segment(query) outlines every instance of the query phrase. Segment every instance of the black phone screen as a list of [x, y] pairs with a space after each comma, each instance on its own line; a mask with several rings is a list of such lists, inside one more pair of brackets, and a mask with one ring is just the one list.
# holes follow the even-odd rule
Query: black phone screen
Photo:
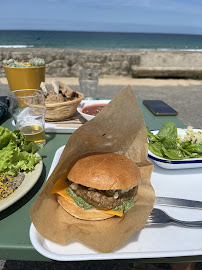
[[143, 100], [143, 104], [155, 115], [165, 115], [163, 116], [168, 115], [176, 115], [179, 113], [167, 104], [161, 100]]

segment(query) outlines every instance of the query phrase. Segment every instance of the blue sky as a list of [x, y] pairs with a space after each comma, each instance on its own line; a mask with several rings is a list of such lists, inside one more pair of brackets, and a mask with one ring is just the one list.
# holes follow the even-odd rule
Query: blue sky
[[0, 14], [0, 29], [39, 30], [57, 30], [90, 31], [103, 31], [126, 32], [148, 32], [179, 33], [202, 34], [202, 0], [71, 0], [73, 1], [65, 0], [2, 0]]

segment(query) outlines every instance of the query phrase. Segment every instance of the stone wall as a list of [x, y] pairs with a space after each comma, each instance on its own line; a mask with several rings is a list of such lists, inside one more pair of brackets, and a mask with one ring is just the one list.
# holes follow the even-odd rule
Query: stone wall
[[[140, 56], [130, 52], [125, 53], [117, 51], [104, 51], [90, 50], [92, 51], [61, 49], [39, 49], [31, 48], [21, 49], [1, 48], [0, 59], [2, 65], [2, 60], [11, 58], [18, 59], [26, 61], [33, 57], [37, 57], [44, 58], [46, 63], [46, 76], [67, 77], [78, 77], [78, 73], [79, 69], [86, 68], [98, 69], [100, 76], [131, 76], [131, 65], [140, 65]], [[4, 70], [1, 70], [0, 76], [5, 76]]]
[[[63, 77], [78, 77], [78, 71], [82, 68], [89, 68], [98, 69], [100, 77], [115, 76], [123, 76], [136, 77], [135, 69], [138, 68], [142, 73], [140, 77], [144, 77], [144, 72], [153, 68], [159, 70], [164, 69], [163, 75], [166, 77], [166, 69], [175, 68], [182, 71], [187, 69], [189, 71], [187, 76], [191, 78], [196, 75], [196, 70], [199, 71], [202, 65], [202, 52], [192, 51], [177, 51], [133, 50], [122, 51], [120, 50], [80, 50], [60, 49], [38, 48], [0, 48], [0, 64], [2, 67], [2, 61], [5, 59], [15, 58], [13, 59], [27, 61], [33, 57], [37, 57], [44, 58], [46, 63], [46, 76]], [[0, 77], [5, 77], [5, 73], [3, 67], [0, 70]], [[158, 72], [156, 77], [160, 76], [160, 72]], [[170, 73], [167, 72], [168, 78]]]

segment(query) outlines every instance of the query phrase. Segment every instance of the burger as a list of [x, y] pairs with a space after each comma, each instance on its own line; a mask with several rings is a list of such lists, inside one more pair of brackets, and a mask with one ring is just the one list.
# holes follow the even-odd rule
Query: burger
[[134, 198], [137, 193], [138, 185], [141, 179], [138, 166], [130, 159], [122, 155], [113, 153], [91, 153], [83, 155], [78, 158], [69, 166], [66, 179], [64, 180], [62, 185], [64, 190], [61, 192], [56, 192], [53, 187], [52, 193], [57, 193], [57, 201], [67, 212], [76, 218], [86, 220], [103, 220], [117, 216], [121, 217], [130, 209], [134, 206]]

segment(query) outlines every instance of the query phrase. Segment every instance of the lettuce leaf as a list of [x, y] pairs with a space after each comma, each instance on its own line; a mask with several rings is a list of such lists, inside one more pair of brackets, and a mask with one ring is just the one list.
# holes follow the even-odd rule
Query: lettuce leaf
[[5, 128], [5, 130], [1, 125], [0, 127], [0, 150], [6, 146], [7, 146], [10, 141], [10, 140], [14, 140], [16, 139], [16, 135], [12, 132], [9, 130]]
[[32, 171], [37, 163], [41, 160], [41, 157], [38, 157], [34, 154], [40, 147], [32, 141], [26, 141], [25, 136], [19, 131], [12, 132], [6, 128], [0, 127], [0, 174], [6, 174], [10, 175], [15, 176], [21, 171], [28, 172], [28, 171]]
[[21, 150], [21, 151], [25, 151], [29, 153], [36, 153], [40, 148], [41, 150], [42, 146], [38, 144], [34, 143], [34, 141], [32, 141], [26, 140], [26, 138], [20, 130], [17, 130], [13, 132], [15, 136], [16, 136], [15, 141], [17, 145]]

